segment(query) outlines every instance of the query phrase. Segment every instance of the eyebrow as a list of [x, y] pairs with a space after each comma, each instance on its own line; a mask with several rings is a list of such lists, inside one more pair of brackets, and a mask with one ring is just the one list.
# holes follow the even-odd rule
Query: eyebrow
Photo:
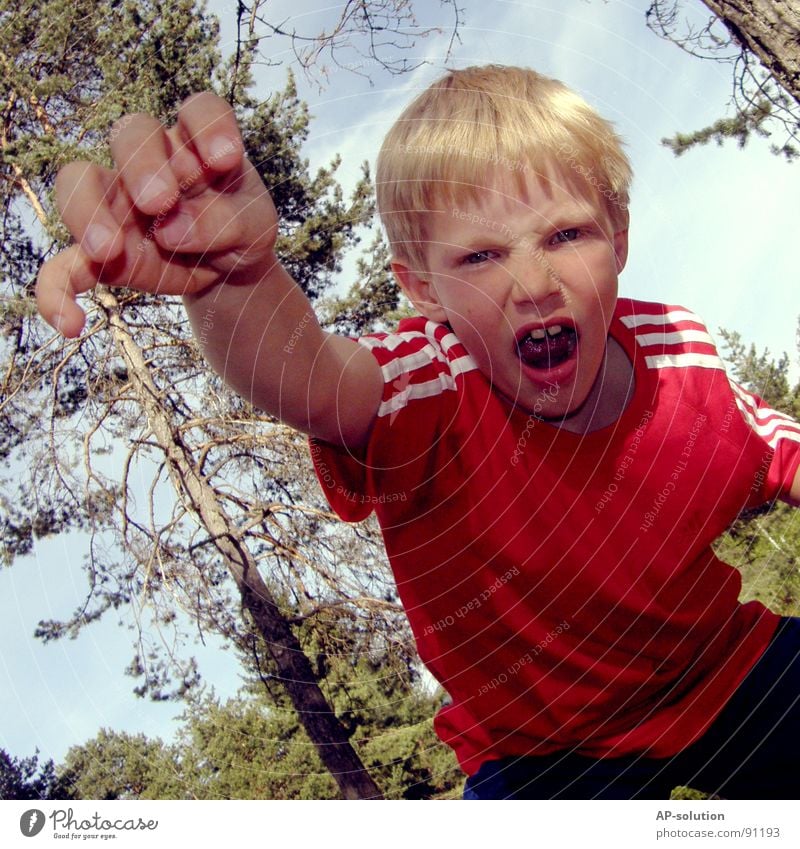
[[587, 223], [589, 222], [596, 223], [603, 212], [586, 206], [576, 204], [565, 208], [562, 207], [553, 211], [551, 219], [543, 215], [539, 216], [546, 221], [548, 228], [558, 228], [562, 222], [571, 223], [580, 222]]
[[542, 215], [532, 221], [530, 226], [521, 231], [517, 231], [500, 219], [488, 219], [482, 227], [475, 221], [464, 223], [478, 224], [480, 229], [467, 235], [461, 245], [440, 243], [446, 248], [478, 249], [486, 246], [486, 240], [491, 239], [502, 245], [511, 245], [523, 238], [535, 235], [543, 235], [565, 229], [596, 226], [602, 222], [601, 214], [580, 206], [554, 211], [552, 219]]

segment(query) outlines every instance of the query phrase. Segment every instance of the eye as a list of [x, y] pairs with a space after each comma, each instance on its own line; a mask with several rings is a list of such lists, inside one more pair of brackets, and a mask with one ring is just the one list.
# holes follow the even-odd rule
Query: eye
[[462, 263], [474, 265], [483, 264], [491, 261], [497, 258], [497, 251], [485, 250], [471, 253], [467, 255], [462, 259]]
[[557, 232], [551, 240], [551, 244], [572, 242], [579, 238], [581, 231], [579, 228], [569, 228]]

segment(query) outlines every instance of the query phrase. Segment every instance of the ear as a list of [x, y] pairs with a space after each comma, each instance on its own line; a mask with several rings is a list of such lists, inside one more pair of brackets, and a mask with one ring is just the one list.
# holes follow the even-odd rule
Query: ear
[[390, 267], [399, 285], [404, 293], [412, 303], [414, 307], [420, 314], [433, 321], [444, 323], [448, 320], [446, 312], [440, 303], [434, 286], [430, 281], [419, 277], [417, 273], [404, 264], [396, 261], [392, 261]]
[[628, 226], [615, 232], [613, 236], [613, 246], [616, 259], [617, 273], [620, 273], [625, 267], [628, 255]]

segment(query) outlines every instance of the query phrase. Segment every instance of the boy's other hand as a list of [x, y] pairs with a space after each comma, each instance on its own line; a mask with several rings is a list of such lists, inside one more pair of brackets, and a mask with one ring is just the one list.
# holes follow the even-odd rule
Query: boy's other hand
[[67, 337], [80, 335], [85, 317], [76, 297], [100, 283], [168, 295], [194, 294], [220, 281], [257, 282], [274, 263], [273, 251], [277, 230], [277, 216], [272, 200], [257, 172], [244, 156], [244, 148], [232, 109], [225, 101], [208, 92], [191, 96], [181, 105], [176, 125], [168, 129], [148, 115], [127, 115], [116, 124], [110, 135], [114, 169], [108, 169], [86, 162], [73, 162], [60, 169], [56, 182], [56, 204], [76, 243], [42, 265], [36, 289], [39, 312], [53, 326]]

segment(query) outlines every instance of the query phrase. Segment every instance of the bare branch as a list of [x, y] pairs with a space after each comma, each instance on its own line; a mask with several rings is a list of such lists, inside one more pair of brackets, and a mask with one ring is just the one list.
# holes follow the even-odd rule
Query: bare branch
[[[240, 1], [237, 11], [239, 21], [247, 11], [251, 17], [248, 33], [249, 44], [257, 44], [278, 37], [288, 39], [295, 59], [311, 81], [318, 83], [329, 76], [330, 70], [325, 63], [326, 56], [334, 69], [348, 71], [367, 78], [371, 76], [371, 67], [394, 75], [405, 73], [421, 66], [425, 61], [410, 58], [419, 39], [449, 34], [447, 58], [458, 39], [463, 13], [456, 0], [440, 0], [440, 5], [450, 8], [453, 22], [446, 29], [440, 26], [421, 27], [413, 11], [411, 0], [348, 0], [340, 6], [330, 24], [315, 32], [301, 32], [293, 21], [273, 22], [260, 12], [266, 5], [265, 0], [254, 0], [249, 7]], [[274, 64], [262, 51], [259, 55]]]
[[782, 142], [771, 144], [772, 150], [790, 160], [800, 155], [800, 13], [793, 3], [756, 2], [745, 4], [715, 0], [702, 0], [712, 14], [703, 27], [697, 28], [681, 12], [681, 0], [654, 0], [646, 11], [647, 26], [659, 36], [670, 41], [694, 57], [731, 64], [733, 117], [722, 119], [703, 129], [662, 140], [679, 155], [695, 145], [713, 140], [720, 144], [727, 138], [734, 137], [742, 147], [752, 134], [769, 137], [776, 128], [785, 134]]

